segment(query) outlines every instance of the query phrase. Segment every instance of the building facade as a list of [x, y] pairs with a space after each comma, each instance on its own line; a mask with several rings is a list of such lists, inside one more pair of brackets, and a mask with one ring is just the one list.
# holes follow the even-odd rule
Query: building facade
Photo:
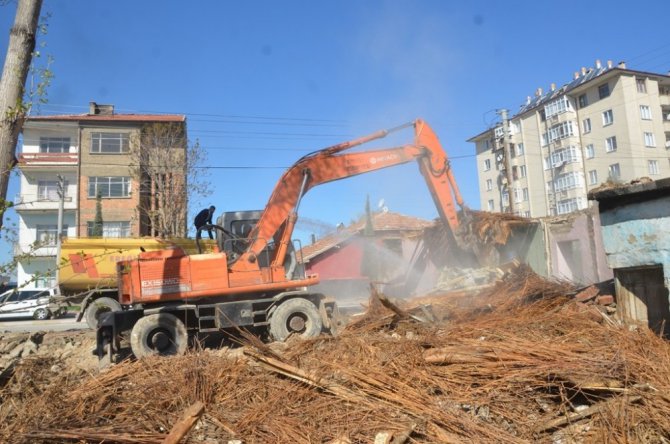
[[587, 193], [605, 182], [626, 182], [639, 177], [661, 178], [670, 176], [670, 76], [627, 69], [624, 63], [614, 66], [610, 61], [603, 65], [597, 60], [595, 66], [575, 72], [572, 81], [559, 88], [553, 84], [546, 93], [539, 88], [512, 117], [503, 116], [502, 122], [470, 139], [476, 146], [481, 208], [488, 211], [513, 213], [528, 217], [539, 217], [565, 214], [586, 208], [588, 204]]
[[[27, 118], [23, 128], [23, 146], [17, 160], [21, 177], [19, 194], [15, 200], [15, 209], [18, 215], [18, 241], [14, 253], [18, 260], [17, 271], [17, 283], [28, 288], [49, 287], [55, 285], [56, 255], [56, 241], [58, 234], [58, 214], [61, 197], [61, 186], [63, 191], [63, 216], [62, 235], [70, 237], [92, 237], [96, 211], [96, 204], [99, 196], [103, 216], [102, 237], [134, 237], [154, 234], [146, 217], [142, 217], [140, 203], [147, 198], [140, 191], [140, 175], [134, 162], [136, 149], [142, 149], [142, 130], [146, 125], [166, 123], [182, 127], [185, 135], [186, 127], [185, 115], [115, 114], [113, 105], [101, 105], [91, 102], [89, 113], [77, 115], [37, 116]], [[186, 148], [185, 144], [174, 148], [185, 152]]]

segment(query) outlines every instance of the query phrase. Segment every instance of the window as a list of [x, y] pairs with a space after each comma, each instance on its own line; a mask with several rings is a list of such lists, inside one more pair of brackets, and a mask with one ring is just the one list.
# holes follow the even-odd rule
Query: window
[[70, 138], [66, 137], [40, 137], [40, 153], [65, 153], [69, 152], [70, 144]]
[[587, 118], [583, 120], [583, 133], [586, 134], [590, 132], [591, 132], [591, 123], [590, 118]]
[[396, 257], [403, 257], [402, 243], [402, 239], [396, 238], [391, 238], [389, 239], [385, 239], [382, 241], [385, 251], [392, 253]]
[[598, 183], [597, 172], [596, 170], [593, 170], [589, 171], [589, 184], [591, 185], [595, 185]]
[[609, 96], [610, 95], [610, 91], [609, 86], [606, 82], [605, 84], [599, 86], [598, 88], [599, 98], [602, 99], [603, 99]]
[[554, 151], [551, 156], [551, 167], [557, 167], [565, 163], [572, 163], [581, 160], [580, 156], [580, 152], [575, 146], [570, 146], [570, 147]]
[[95, 132], [91, 134], [91, 153], [114, 154], [126, 153], [129, 152], [129, 133], [117, 133]]
[[565, 95], [553, 101], [548, 103], [544, 108], [545, 116], [548, 118], [568, 111], [572, 111], [572, 107], [569, 100]]
[[487, 179], [486, 182], [486, 187], [487, 191], [491, 191], [493, 188], [492, 179]]
[[488, 211], [493, 211], [494, 209], [494, 200], [490, 199], [492, 200], [488, 200], [487, 205]]
[[656, 160], [648, 160], [648, 170], [650, 175], [659, 175], [659, 170], [658, 161]]
[[129, 197], [130, 193], [131, 186], [130, 177], [105, 177], [101, 176], [97, 177], [89, 177], [88, 196], [90, 198], [96, 198], [99, 192], [102, 198]]
[[491, 160], [489, 159], [485, 159], [484, 162], [484, 169], [485, 171], [489, 171], [491, 168]]
[[543, 145], [547, 145], [546, 141], [547, 142], [551, 143], [574, 135], [573, 121], [568, 121], [555, 125], [550, 128], [548, 132], [543, 135]]
[[644, 132], [644, 142], [646, 147], [656, 147], [656, 144], [655, 137], [654, 133], [648, 132]]
[[515, 145], [514, 143], [510, 143], [509, 152], [510, 150], [510, 156], [511, 158], [515, 158], [516, 156], [516, 150]]
[[520, 173], [520, 177], [524, 178], [525, 177], [527, 176], [527, 169], [526, 165], [521, 165], [519, 169]]
[[[103, 224], [102, 237], [116, 238], [129, 237], [131, 236], [130, 229], [130, 221], [120, 221], [110, 222], [104, 221]], [[94, 228], [94, 221], [87, 221], [87, 234], [90, 238], [93, 234]]]
[[595, 153], [594, 146], [593, 144], [588, 144], [586, 147], [586, 158], [589, 159], [595, 157]]
[[587, 98], [586, 94], [583, 94], [578, 97], [578, 105], [580, 109], [586, 107], [588, 104]]
[[[57, 225], [36, 225], [36, 242], [38, 242], [40, 246], [55, 246], [57, 242]], [[63, 237], [67, 235], [68, 226], [64, 225], [61, 233]]]
[[505, 133], [504, 134], [504, 130], [503, 126], [499, 126], [494, 129], [494, 137], [497, 139], [499, 139], [503, 137]]
[[45, 275], [39, 275], [39, 277], [35, 276], [35, 286], [38, 288], [51, 288], [56, 286], [57, 284], [55, 276], [51, 274], [47, 274]]
[[517, 181], [519, 177], [518, 168], [517, 166], [513, 166], [512, 169], [512, 176], [513, 180]]
[[509, 192], [507, 191], [503, 191], [502, 196], [502, 203], [503, 207], [506, 207], [508, 205], [509, 201]]
[[523, 197], [523, 201], [528, 201], [529, 199], [529, 193], [528, 188], [523, 188], [522, 193]]
[[612, 179], [617, 180], [621, 177], [620, 168], [619, 164], [618, 163], [608, 166], [609, 176]]
[[611, 152], [616, 151], [617, 147], [616, 136], [613, 136], [606, 139], [606, 152]]
[[640, 105], [640, 111], [641, 119], [646, 120], [652, 120], [650, 107], [646, 105]]
[[514, 200], [516, 203], [520, 203], [522, 198], [522, 194], [520, 189], [518, 188], [514, 188]]
[[646, 80], [637, 78], [636, 80], [637, 92], [640, 93], [647, 93], [646, 82]]
[[602, 113], [603, 126], [607, 126], [612, 124], [613, 122], [613, 113], [611, 109], [607, 110]]
[[[58, 195], [58, 181], [38, 181], [38, 200], [43, 201], [57, 201], [60, 199]], [[67, 187], [68, 183], [65, 180], [64, 185], [65, 198], [67, 196]]]
[[559, 201], [557, 207], [557, 212], [560, 216], [560, 214], [566, 214], [583, 208], [583, 204], [582, 199], [578, 198], [570, 198], [572, 199], [567, 199]]
[[529, 218], [530, 218], [530, 215], [531, 217], [530, 211], [525, 211], [523, 214], [524, 217]]
[[517, 156], [523, 156], [524, 154], [524, 144], [522, 143], [518, 143], [516, 146], [516, 152]]
[[583, 175], [579, 172], [572, 172], [559, 175], [555, 178], [554, 183], [554, 191], [558, 192], [576, 188], [583, 186]]

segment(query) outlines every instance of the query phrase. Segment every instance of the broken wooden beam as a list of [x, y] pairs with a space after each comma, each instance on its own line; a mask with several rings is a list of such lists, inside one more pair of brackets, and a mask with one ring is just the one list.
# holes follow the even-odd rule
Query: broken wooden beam
[[202, 402], [198, 401], [185, 410], [182, 419], [172, 428], [170, 432], [163, 441], [163, 444], [177, 444], [191, 429], [200, 417], [204, 411], [205, 406]]

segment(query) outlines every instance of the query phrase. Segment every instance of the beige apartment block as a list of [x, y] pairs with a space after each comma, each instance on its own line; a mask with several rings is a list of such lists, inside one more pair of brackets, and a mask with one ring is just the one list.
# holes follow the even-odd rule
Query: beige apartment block
[[520, 108], [516, 114], [510, 115], [500, 123], [468, 140], [475, 143], [480, 195], [481, 210], [507, 212], [529, 217], [565, 214], [588, 207], [587, 192], [606, 182], [626, 182], [643, 177], [658, 179], [670, 176], [670, 75], [630, 70], [623, 62], [616, 65], [596, 61], [595, 66], [575, 72], [571, 81], [558, 89], [554, 83], [545, 93], [540, 87]]

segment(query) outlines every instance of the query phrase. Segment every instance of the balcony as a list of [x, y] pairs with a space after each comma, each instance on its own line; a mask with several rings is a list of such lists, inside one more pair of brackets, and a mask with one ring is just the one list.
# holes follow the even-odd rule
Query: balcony
[[31, 257], [55, 257], [56, 255], [57, 249], [55, 245], [48, 245], [37, 248], [32, 244], [15, 244], [13, 250], [14, 256], [28, 255]]
[[[14, 199], [14, 211], [51, 210], [57, 211], [59, 207], [59, 198], [37, 198], [35, 195], [17, 194]], [[76, 202], [71, 196], [65, 196], [64, 203], [64, 210], [76, 210]]]
[[18, 163], [19, 167], [49, 167], [78, 166], [78, 153], [20, 153], [18, 157]]

